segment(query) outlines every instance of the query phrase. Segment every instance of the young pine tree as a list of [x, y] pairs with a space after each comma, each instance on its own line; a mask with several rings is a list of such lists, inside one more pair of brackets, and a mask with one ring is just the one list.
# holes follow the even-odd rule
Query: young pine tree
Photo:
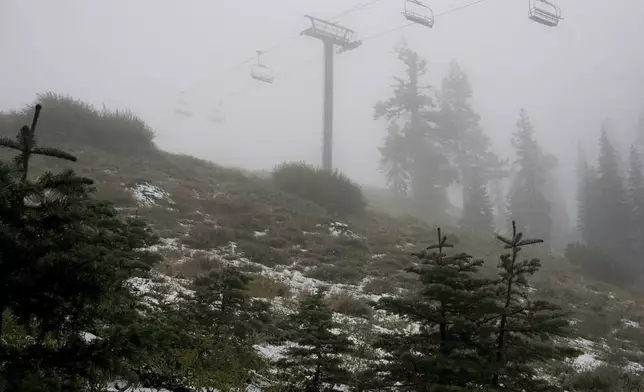
[[165, 325], [156, 331], [162, 344], [160, 356], [156, 357], [156, 371], [144, 374], [151, 387], [172, 389], [178, 386], [200, 388], [215, 388], [219, 390], [234, 390], [244, 387], [251, 371], [260, 370], [263, 366], [263, 361], [253, 347], [258, 341], [258, 336], [264, 332], [271, 321], [270, 306], [264, 301], [252, 299], [248, 293], [248, 285], [252, 278], [234, 268], [225, 268], [208, 275], [196, 278], [193, 284], [194, 294], [185, 294], [183, 300], [162, 310], [161, 318], [167, 320]]
[[545, 196], [545, 187], [548, 169], [543, 152], [534, 137], [534, 128], [525, 110], [521, 109], [516, 131], [513, 136], [512, 144], [516, 151], [516, 159], [515, 164], [518, 168], [511, 186], [509, 198], [509, 209], [511, 220], [523, 222], [526, 226], [520, 230], [536, 237], [548, 239], [552, 228], [552, 223], [550, 217], [552, 207]]
[[402, 391], [460, 391], [484, 385], [487, 372], [485, 340], [485, 330], [480, 327], [489, 311], [494, 309], [494, 282], [474, 276], [483, 262], [463, 253], [447, 256], [443, 250], [452, 247], [438, 229], [438, 243], [415, 255], [419, 259], [418, 264], [407, 270], [418, 275], [422, 288], [419, 293], [409, 297], [389, 297], [379, 300], [377, 307], [416, 325], [417, 328], [382, 335], [375, 346], [384, 351], [386, 363], [377, 369], [390, 386]]
[[299, 305], [297, 312], [289, 316], [285, 324], [286, 340], [296, 344], [287, 349], [284, 357], [277, 362], [279, 378], [284, 380], [289, 390], [312, 392], [320, 392], [341, 391], [344, 386], [348, 385], [352, 374], [346, 368], [343, 357], [352, 353], [353, 345], [346, 334], [338, 331], [339, 324], [333, 320], [333, 314], [325, 301], [325, 289], [319, 288], [315, 293], [307, 295]]
[[551, 361], [561, 361], [576, 354], [575, 350], [557, 343], [554, 339], [571, 336], [571, 329], [565, 313], [556, 305], [547, 301], [530, 299], [528, 278], [540, 269], [540, 260], [535, 258], [520, 260], [519, 255], [523, 247], [544, 242], [539, 239], [524, 238], [522, 233], [517, 232], [516, 224], [512, 221], [512, 237], [496, 236], [510, 252], [501, 256], [499, 267], [499, 283], [497, 293], [500, 301], [497, 317], [494, 318], [495, 329], [493, 369], [490, 386], [494, 389], [505, 391], [556, 391], [560, 388], [541, 378], [536, 370], [539, 364]]
[[[0, 387], [10, 390], [78, 390], [102, 375], [118, 376], [132, 349], [125, 339], [132, 332], [114, 324], [114, 305], [118, 304], [125, 315], [137, 305], [126, 284], [129, 278], [146, 273], [158, 257], [143, 250], [156, 242], [156, 238], [142, 221], [135, 219], [122, 219], [111, 204], [92, 198], [92, 181], [78, 176], [70, 170], [59, 173], [48, 172], [38, 177], [30, 176], [31, 157], [38, 155], [75, 161], [75, 157], [59, 149], [36, 146], [35, 132], [41, 108], [37, 105], [32, 125], [23, 127], [15, 140], [0, 138], [0, 146], [19, 152], [11, 163], [1, 163], [0, 171], [0, 261], [0, 326], [5, 326], [4, 317], [9, 316], [17, 332], [32, 337], [17, 344], [7, 343], [0, 328], [0, 350], [6, 359], [0, 370]], [[83, 339], [87, 332], [96, 335], [101, 339]]]

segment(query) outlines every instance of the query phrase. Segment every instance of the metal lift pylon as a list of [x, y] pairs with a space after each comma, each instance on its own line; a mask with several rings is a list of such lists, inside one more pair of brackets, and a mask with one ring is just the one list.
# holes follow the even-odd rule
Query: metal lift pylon
[[311, 21], [311, 26], [300, 34], [305, 35], [321, 40], [324, 45], [324, 98], [323, 121], [323, 134], [322, 165], [324, 170], [333, 171], [332, 159], [333, 153], [332, 143], [333, 129], [333, 92], [334, 52], [335, 46], [339, 47], [336, 53], [340, 53], [358, 48], [363, 42], [355, 39], [355, 32], [349, 29], [327, 21], [307, 15], [304, 15]]

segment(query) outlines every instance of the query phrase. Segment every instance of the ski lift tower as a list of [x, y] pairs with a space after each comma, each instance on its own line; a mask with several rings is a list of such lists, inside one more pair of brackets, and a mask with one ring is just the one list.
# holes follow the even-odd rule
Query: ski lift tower
[[334, 23], [328, 22], [311, 16], [305, 15], [311, 21], [311, 27], [303, 31], [300, 35], [306, 35], [321, 40], [324, 45], [324, 98], [323, 121], [323, 138], [322, 161], [323, 169], [330, 171], [333, 169], [332, 162], [333, 109], [333, 78], [334, 50], [336, 45], [339, 46], [337, 53], [342, 53], [349, 50], [355, 49], [363, 43], [355, 39], [355, 32], [349, 29], [340, 26]]

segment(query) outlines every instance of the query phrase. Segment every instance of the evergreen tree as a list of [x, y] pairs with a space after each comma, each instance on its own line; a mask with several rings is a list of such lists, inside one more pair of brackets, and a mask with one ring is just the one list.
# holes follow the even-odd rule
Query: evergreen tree
[[266, 301], [251, 299], [247, 291], [250, 277], [233, 268], [225, 268], [220, 271], [215, 271], [206, 276], [198, 277], [193, 284], [194, 293], [183, 295], [181, 301], [161, 305], [156, 319], [164, 320], [162, 325], [153, 332], [164, 353], [154, 357], [152, 371], [147, 369], [139, 369], [140, 377], [150, 387], [172, 390], [189, 387], [196, 388], [215, 388], [219, 390], [233, 390], [244, 387], [251, 371], [263, 369], [263, 361], [253, 347], [259, 340], [259, 336], [264, 332], [271, 321], [270, 306]]
[[596, 236], [593, 231], [597, 226], [594, 222], [596, 212], [596, 206], [594, 196], [596, 174], [593, 168], [587, 161], [581, 148], [578, 153], [577, 176], [577, 227], [582, 239], [585, 244], [593, 244]]
[[545, 187], [548, 167], [543, 153], [534, 137], [534, 128], [525, 110], [521, 109], [516, 131], [513, 136], [512, 143], [516, 151], [516, 159], [515, 164], [518, 169], [512, 183], [509, 198], [509, 210], [512, 221], [528, 222], [521, 231], [542, 238], [549, 238], [552, 226], [551, 217], [551, 207], [545, 196], [546, 191]]
[[491, 387], [498, 390], [511, 391], [548, 391], [561, 389], [540, 377], [536, 369], [538, 362], [561, 361], [578, 353], [574, 350], [555, 342], [557, 338], [571, 336], [571, 330], [565, 313], [557, 306], [547, 301], [533, 299], [529, 297], [529, 277], [540, 269], [540, 260], [535, 258], [520, 260], [519, 254], [523, 247], [544, 242], [539, 239], [524, 238], [522, 233], [517, 232], [516, 224], [512, 221], [512, 237], [496, 236], [510, 252], [501, 256], [499, 266], [499, 279], [498, 294], [500, 301], [497, 317], [494, 318], [495, 330], [495, 349], [494, 370], [491, 382]]
[[405, 139], [401, 133], [397, 124], [393, 123], [388, 126], [388, 134], [385, 139], [384, 146], [380, 148], [381, 156], [381, 168], [384, 172], [386, 177], [388, 187], [392, 190], [395, 195], [399, 197], [404, 197], [408, 194], [410, 177], [409, 172], [409, 159], [408, 146]]
[[[641, 242], [644, 237], [644, 171], [642, 161], [641, 154], [635, 146], [631, 146], [629, 157], [628, 190], [629, 219], [628, 232], [630, 244], [630, 249], [632, 253], [631, 260], [637, 260], [644, 255], [644, 244]], [[642, 273], [642, 266], [638, 263], [632, 266], [633, 270]]]
[[420, 59], [417, 53], [407, 48], [397, 49], [399, 59], [406, 65], [406, 78], [395, 77], [396, 83], [393, 97], [374, 106], [374, 119], [383, 118], [389, 122], [388, 134], [384, 147], [380, 149], [382, 155], [381, 164], [390, 185], [398, 194], [408, 189], [419, 213], [427, 214], [430, 209], [437, 212], [445, 212], [449, 204], [446, 187], [456, 179], [456, 173], [450, 162], [447, 140], [451, 136], [439, 128], [437, 122], [439, 115], [435, 99], [427, 93], [430, 88], [421, 86], [419, 79], [427, 72], [427, 64], [425, 60]]
[[544, 193], [545, 198], [551, 207], [550, 212], [551, 230], [550, 235], [551, 247], [558, 250], [563, 250], [568, 243], [570, 232], [570, 218], [568, 213], [567, 204], [559, 183], [557, 172], [557, 158], [553, 155], [549, 154], [545, 156], [545, 165], [546, 169], [545, 176]]
[[376, 306], [411, 323], [418, 327], [382, 335], [375, 346], [384, 351], [386, 363], [378, 368], [378, 372], [384, 375], [384, 381], [402, 391], [460, 391], [486, 384], [485, 376], [489, 373], [485, 359], [488, 354], [486, 334], [480, 327], [489, 311], [494, 309], [494, 282], [474, 276], [483, 262], [463, 253], [447, 256], [443, 250], [452, 247], [438, 229], [438, 243], [415, 255], [419, 260], [418, 264], [407, 270], [418, 275], [423, 288], [420, 292], [409, 297], [387, 297], [380, 300]]
[[314, 293], [306, 296], [301, 302], [296, 313], [289, 316], [286, 323], [286, 340], [296, 344], [287, 348], [284, 357], [277, 362], [280, 378], [286, 381], [289, 390], [312, 392], [331, 391], [341, 391], [344, 386], [348, 385], [351, 375], [345, 365], [342, 356], [351, 354], [354, 346], [345, 333], [338, 332], [339, 324], [333, 320], [333, 314], [325, 300], [325, 290], [320, 288]]
[[477, 232], [488, 232], [492, 230], [493, 218], [492, 203], [483, 179], [478, 168], [473, 167], [468, 170], [470, 171], [468, 185], [467, 184], [468, 202], [464, 204], [463, 212], [461, 220], [461, 225]]
[[[0, 138], [0, 146], [19, 151], [11, 164], [1, 163], [0, 168], [0, 304], [0, 326], [9, 322], [14, 325], [14, 332], [32, 338], [8, 343], [0, 329], [0, 353], [4, 359], [0, 372], [0, 390], [81, 390], [88, 382], [99, 382], [101, 375], [118, 375], [132, 350], [124, 341], [132, 332], [113, 323], [114, 305], [118, 304], [122, 314], [135, 314], [136, 300], [125, 284], [130, 277], [144, 274], [159, 257], [142, 250], [156, 243], [156, 238], [140, 219], [122, 219], [112, 205], [92, 198], [92, 181], [78, 176], [70, 170], [59, 173], [47, 172], [38, 177], [30, 176], [30, 161], [34, 154], [75, 161], [75, 157], [59, 149], [37, 146], [34, 136], [41, 108], [37, 104], [32, 125], [23, 127], [15, 140]], [[88, 331], [100, 338], [86, 339]]]
[[628, 221], [628, 213], [627, 197], [624, 180], [620, 175], [620, 159], [617, 151], [609, 139], [607, 130], [605, 125], [601, 130], [599, 157], [595, 194], [597, 198], [597, 236], [594, 240], [597, 247], [605, 252], [615, 256], [616, 268], [621, 270], [624, 266], [619, 260], [623, 260], [625, 251], [628, 247], [628, 240], [624, 231], [616, 229], [625, 226]]
[[644, 148], [644, 108], [640, 113], [639, 119], [637, 125], [636, 124], [635, 137], [635, 142], [640, 149]]
[[440, 125], [444, 133], [451, 135], [448, 141], [458, 169], [463, 190], [463, 201], [464, 209], [471, 209], [468, 205], [469, 203], [480, 204], [480, 199], [470, 201], [474, 194], [480, 193], [479, 184], [487, 185], [490, 180], [502, 178], [506, 173], [501, 169], [504, 164], [493, 152], [490, 139], [485, 133], [479, 123], [480, 117], [473, 109], [470, 102], [472, 95], [472, 89], [466, 74], [456, 61], [452, 61], [447, 76], [443, 79], [440, 100]]

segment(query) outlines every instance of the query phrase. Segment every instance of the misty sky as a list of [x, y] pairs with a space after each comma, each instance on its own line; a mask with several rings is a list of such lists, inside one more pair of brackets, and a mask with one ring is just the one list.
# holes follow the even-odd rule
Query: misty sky
[[[328, 18], [368, 0], [102, 0], [0, 0], [0, 109], [15, 108], [32, 101], [37, 93], [51, 90], [111, 108], [128, 107], [148, 121], [157, 132], [157, 143], [164, 149], [196, 155], [226, 165], [265, 169], [285, 160], [320, 161], [322, 98], [322, 46], [317, 40], [297, 35], [308, 26], [304, 14]], [[483, 3], [436, 18], [435, 29], [414, 26], [365, 42], [360, 49], [336, 56], [335, 165], [363, 184], [381, 184], [383, 178], [378, 172], [378, 148], [385, 134], [385, 124], [372, 119], [372, 104], [390, 95], [393, 74], [402, 71], [392, 48], [402, 38], [430, 62], [426, 82], [438, 87], [450, 60], [458, 59], [473, 84], [475, 109], [482, 115], [482, 123], [502, 155], [510, 154], [509, 140], [520, 106], [528, 109], [544, 147], [560, 157], [565, 188], [571, 193], [571, 169], [580, 137], [592, 148], [597, 138], [599, 126], [605, 117], [612, 117], [620, 133], [631, 132], [644, 101], [644, 0], [557, 0], [565, 19], [558, 28], [549, 28], [527, 20], [527, 0], [487, 0]], [[363, 38], [407, 24], [401, 14], [403, 0], [382, 0], [377, 4], [339, 19], [339, 23], [356, 30]], [[255, 51], [278, 45], [262, 58], [277, 73], [274, 85], [265, 85], [249, 79], [249, 64], [230, 69], [253, 55]], [[180, 91], [185, 89], [195, 117], [187, 118], [174, 114]], [[426, 0], [437, 14], [474, 0]], [[222, 99], [227, 122], [220, 126], [206, 121]]]

